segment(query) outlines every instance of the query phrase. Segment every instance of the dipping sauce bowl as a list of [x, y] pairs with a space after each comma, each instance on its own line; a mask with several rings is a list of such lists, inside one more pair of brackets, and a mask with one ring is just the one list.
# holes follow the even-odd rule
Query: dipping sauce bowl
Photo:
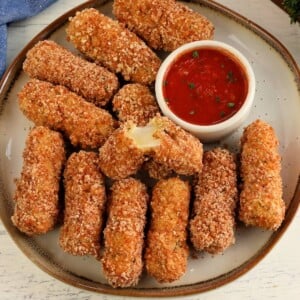
[[171, 120], [183, 128], [198, 137], [204, 142], [211, 142], [219, 140], [238, 128], [246, 119], [251, 109], [253, 103], [255, 92], [255, 78], [254, 73], [250, 64], [243, 54], [231, 46], [222, 42], [207, 40], [188, 43], [178, 48], [169, 55], [163, 62], [157, 74], [155, 86], [156, 97], [159, 105], [164, 115], [168, 116]]

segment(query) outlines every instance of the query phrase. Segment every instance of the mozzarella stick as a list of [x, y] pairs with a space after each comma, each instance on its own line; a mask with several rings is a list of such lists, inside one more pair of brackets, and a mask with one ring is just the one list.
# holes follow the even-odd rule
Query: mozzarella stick
[[100, 168], [104, 174], [113, 179], [118, 179], [125, 178], [136, 173], [140, 168], [148, 156], [152, 157], [159, 168], [169, 172], [173, 171], [183, 175], [191, 175], [199, 173], [202, 167], [202, 161], [203, 147], [199, 140], [175, 124], [166, 117], [156, 116], [150, 120], [146, 126], [137, 127], [131, 120], [125, 123], [111, 135], [105, 143], [100, 149]]
[[198, 251], [203, 250], [213, 254], [217, 254], [222, 252], [235, 242], [234, 232], [235, 224], [235, 210], [237, 198], [237, 184], [236, 165], [234, 157], [228, 150], [217, 148], [213, 150], [205, 152], [203, 158], [203, 168], [196, 185], [195, 190], [195, 197], [192, 218], [190, 222], [190, 235], [193, 246]]
[[145, 161], [145, 163], [143, 165], [143, 169], [148, 172], [148, 174], [150, 177], [158, 180], [168, 178], [172, 176], [174, 176], [174, 172], [169, 168], [165, 165], [157, 162], [153, 159], [152, 159]]
[[116, 21], [102, 14], [95, 9], [91, 8], [76, 13], [74, 17], [70, 19], [70, 22], [67, 28], [67, 39], [72, 42], [77, 49], [96, 62], [104, 66], [114, 73], [121, 73], [125, 80], [136, 82], [143, 84], [150, 84], [155, 80], [156, 74], [160, 65], [160, 60], [152, 50], [141, 40], [133, 33], [125, 28]]
[[150, 154], [157, 163], [165, 167], [166, 169], [170, 169], [181, 175], [192, 175], [201, 172], [202, 166], [203, 146], [197, 137], [195, 137], [178, 126], [166, 117], [156, 116], [149, 122], [149, 126], [154, 126], [155, 130], [153, 137], [159, 141], [159, 145], [152, 149], [152, 153]]
[[178, 279], [185, 273], [186, 269], [188, 254], [188, 247], [186, 242], [187, 238], [187, 230], [189, 210], [190, 190], [188, 183], [183, 181], [178, 178], [170, 178], [158, 182], [154, 187], [152, 192], [151, 207], [151, 223], [147, 238], [145, 254], [145, 264], [147, 272], [156, 279], [159, 283], [165, 283], [174, 281]]
[[26, 144], [23, 153], [23, 165], [20, 179], [17, 180], [14, 196], [15, 205], [14, 212], [12, 219], [13, 224], [21, 231], [30, 236], [45, 233], [53, 229], [57, 221], [59, 210], [59, 189], [61, 172], [65, 159], [64, 141], [60, 133], [52, 131], [46, 127], [38, 126], [31, 130], [26, 140]]
[[163, 117], [158, 115], [151, 119], [146, 126], [137, 126], [133, 123], [127, 122], [126, 125], [127, 126], [126, 135], [132, 140], [132, 144], [135, 149], [140, 149], [146, 155], [152, 157], [159, 168], [163, 168], [165, 170], [174, 171], [179, 174], [184, 175], [192, 175], [200, 172], [202, 167], [202, 161], [203, 147], [200, 141], [195, 137], [178, 126], [166, 117]]
[[31, 49], [27, 53], [23, 66], [24, 71], [31, 77], [36, 79], [48, 81], [54, 84], [59, 84], [65, 86], [82, 97], [98, 106], [103, 106], [108, 102], [118, 88], [118, 80], [115, 74], [102, 67], [87, 61], [75, 55], [71, 52], [51, 40], [46, 40], [39, 42]]
[[184, 44], [192, 41], [212, 39], [214, 32], [214, 26], [207, 18], [196, 12], [190, 9], [186, 6], [174, 0], [115, 0], [113, 6], [113, 12], [117, 19], [124, 24], [132, 31], [145, 40], [150, 47], [157, 50], [162, 49], [166, 51], [172, 51]]
[[108, 137], [114, 130], [115, 122], [111, 115], [106, 111], [97, 107], [91, 103], [87, 102], [81, 97], [62, 86], [55, 86], [50, 83], [42, 81], [36, 79], [32, 79], [26, 84], [18, 95], [20, 108], [28, 119], [32, 121], [37, 125], [41, 125], [49, 127], [52, 129], [62, 131], [70, 140], [74, 146], [80, 146], [85, 149], [93, 148], [97, 148], [103, 144]]
[[104, 181], [102, 174], [100, 173], [97, 153], [81, 151], [71, 155], [68, 159], [64, 173], [65, 203], [64, 222], [60, 232], [59, 242], [62, 249], [70, 254], [79, 256], [88, 255], [99, 257], [100, 246], [100, 242], [103, 220], [103, 215], [106, 199]]
[[145, 185], [133, 178], [129, 178], [115, 182], [111, 188], [111, 196], [109, 200], [108, 211], [108, 219], [106, 227], [104, 231], [104, 240], [105, 246], [102, 261], [104, 273], [109, 283], [114, 287], [126, 287], [133, 286], [137, 284], [143, 269], [142, 254], [144, 239], [144, 228], [146, 220], [146, 215], [148, 196]]
[[157, 114], [159, 114], [159, 109], [156, 101], [149, 88], [143, 85], [135, 83], [136, 84], [128, 84], [122, 87], [117, 93], [114, 97], [112, 102], [113, 104], [113, 109], [117, 114], [120, 121], [125, 122], [130, 120], [134, 123], [139, 126], [144, 126]]
[[121, 179], [125, 178], [136, 173], [142, 165], [145, 159], [144, 152], [143, 150], [138, 148], [133, 139], [128, 136], [128, 133], [131, 123], [125, 123], [112, 134], [105, 143], [99, 150], [99, 164], [101, 169], [104, 174], [114, 180]]
[[285, 204], [282, 198], [282, 180], [280, 175], [281, 167], [281, 158], [278, 152], [278, 147], [279, 143], [274, 130], [270, 125], [260, 120], [257, 120], [245, 128], [241, 141], [241, 170], [242, 188], [240, 196], [240, 200], [239, 219], [247, 225], [256, 226], [271, 230], [275, 230], [279, 228], [284, 218], [285, 212]]

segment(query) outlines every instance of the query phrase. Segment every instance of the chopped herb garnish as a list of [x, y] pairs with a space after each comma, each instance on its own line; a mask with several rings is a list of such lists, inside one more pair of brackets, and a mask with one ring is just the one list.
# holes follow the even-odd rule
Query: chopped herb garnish
[[188, 85], [190, 89], [194, 89], [195, 88], [195, 84], [191, 82], [189, 82]]
[[216, 96], [215, 99], [215, 100], [218, 104], [221, 100], [219, 96]]
[[220, 112], [220, 117], [224, 117], [225, 116], [225, 112], [223, 111]]
[[169, 103], [169, 99], [167, 98], [165, 98], [165, 101], [168, 106]]
[[192, 110], [188, 113], [191, 115], [195, 115], [195, 110]]
[[233, 108], [235, 105], [235, 103], [233, 102], [228, 102], [227, 105], [229, 108]]
[[232, 71], [228, 71], [227, 76], [228, 77], [226, 77], [228, 82], [232, 83], [235, 82], [235, 79]]
[[197, 50], [196, 50], [192, 52], [192, 57], [195, 58], [199, 57], [199, 54]]
[[163, 82], [163, 86], [166, 86], [168, 84], [167, 80], [164, 80]]

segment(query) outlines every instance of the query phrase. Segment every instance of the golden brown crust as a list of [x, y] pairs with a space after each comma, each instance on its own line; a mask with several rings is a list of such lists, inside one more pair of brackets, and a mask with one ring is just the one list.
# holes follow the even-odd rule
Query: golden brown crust
[[108, 214], [108, 219], [104, 234], [105, 247], [102, 261], [104, 273], [109, 283], [115, 287], [126, 287], [136, 285], [141, 275], [143, 266], [142, 257], [142, 252], [144, 241], [144, 228], [146, 220], [146, 215], [148, 196], [145, 185], [133, 178], [129, 178], [114, 182], [111, 191], [111, 196], [109, 201]]
[[153, 159], [149, 159], [151, 160], [146, 161], [143, 166], [143, 169], [147, 171], [150, 177], [158, 180], [174, 176], [174, 172], [169, 168], [165, 165], [157, 162]]
[[93, 152], [80, 151], [71, 155], [68, 159], [64, 173], [65, 201], [64, 223], [61, 229], [59, 241], [61, 247], [64, 251], [74, 255], [92, 255], [99, 258], [100, 244], [100, 240], [103, 221], [103, 214], [106, 199], [104, 182], [103, 177], [99, 170], [98, 155]]
[[281, 167], [281, 159], [277, 149], [279, 143], [274, 130], [270, 125], [260, 120], [257, 120], [245, 128], [241, 141], [241, 177], [243, 182], [242, 189], [240, 196], [240, 202], [239, 219], [247, 225], [257, 226], [268, 229], [275, 230], [280, 226], [284, 218], [285, 212], [285, 204], [282, 198], [282, 180], [280, 175]]
[[186, 6], [173, 0], [114, 0], [113, 12], [119, 21], [125, 24], [131, 30], [146, 41], [151, 48], [156, 49], [162, 49], [166, 51], [172, 51], [184, 44], [192, 41], [212, 39], [214, 32], [214, 26], [207, 18], [192, 10]]
[[125, 123], [119, 128], [109, 137], [105, 143], [99, 150], [99, 164], [102, 171], [105, 175], [113, 179], [122, 179], [127, 177], [136, 173], [143, 163], [145, 159], [143, 151], [137, 147], [131, 138], [127, 136], [127, 129], [128, 123]]
[[235, 219], [235, 210], [237, 198], [237, 184], [236, 165], [234, 156], [228, 150], [218, 148], [204, 153], [203, 160], [203, 167], [202, 172], [199, 177], [195, 189], [195, 199], [193, 207], [193, 216], [190, 222], [191, 241], [196, 250], [203, 250], [213, 254], [221, 253], [235, 241], [234, 235]]
[[147, 242], [145, 254], [145, 264], [147, 272], [159, 282], [171, 282], [177, 280], [185, 273], [186, 269], [188, 254], [188, 248], [186, 243], [187, 235], [187, 228], [189, 211], [190, 191], [188, 183], [183, 181], [178, 178], [169, 178], [171, 179], [162, 180], [157, 183], [153, 189], [151, 203], [151, 222], [150, 229], [147, 235]]
[[26, 116], [36, 124], [46, 126], [52, 129], [63, 131], [68, 137], [73, 145], [80, 146], [85, 149], [90, 148], [97, 148], [102, 145], [107, 138], [114, 131], [115, 122], [111, 115], [106, 111], [86, 101], [81, 97], [62, 86], [55, 86], [50, 83], [35, 79], [28, 81], [18, 95], [20, 108]]
[[152, 156], [156, 162], [166, 166], [168, 168], [173, 170], [179, 174], [186, 175], [192, 175], [201, 171], [202, 167], [203, 146], [198, 139], [178, 126], [166, 117], [162, 117], [158, 116], [151, 120], [159, 129], [155, 132], [154, 137], [160, 140], [160, 145], [154, 148]]
[[83, 97], [88, 101], [93, 102], [95, 105], [102, 106], [106, 104], [117, 90], [119, 86], [117, 76], [106, 69], [93, 63], [91, 63], [75, 55], [71, 52], [51, 40], [45, 40], [37, 43], [33, 48], [28, 51], [23, 66], [24, 71], [29, 74], [30, 77], [51, 82], [51, 83], [63, 85]]
[[17, 180], [16, 189], [14, 196], [15, 205], [14, 214], [12, 217], [12, 221], [17, 228], [28, 235], [33, 235], [45, 233], [53, 229], [57, 221], [59, 210], [59, 185], [62, 167], [65, 161], [65, 155], [64, 142], [62, 137], [59, 133], [52, 131], [45, 127], [40, 126], [32, 129], [27, 137], [23, 157], [24, 160], [20, 179]]
[[67, 31], [68, 40], [72, 42], [76, 48], [95, 61], [103, 65], [113, 72], [122, 74], [125, 80], [145, 84], [149, 84], [153, 82], [161, 62], [154, 52], [141, 40], [134, 34], [115, 21], [104, 15], [95, 9], [91, 8], [78, 12], [70, 21]]
[[149, 121], [152, 118], [159, 113], [159, 109], [156, 101], [149, 88], [146, 86], [137, 83], [135, 84], [128, 84], [122, 87], [114, 97], [112, 103], [113, 101], [113, 109], [118, 115], [119, 121], [125, 122], [130, 120], [138, 126], [145, 126]]

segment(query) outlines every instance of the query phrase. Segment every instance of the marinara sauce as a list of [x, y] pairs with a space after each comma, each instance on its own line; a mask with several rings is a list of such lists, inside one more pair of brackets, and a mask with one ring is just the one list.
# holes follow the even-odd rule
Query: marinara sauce
[[218, 123], [229, 118], [237, 112], [244, 102], [248, 91], [248, 86], [246, 74], [244, 70], [238, 62], [225, 52], [210, 48], [201, 48], [185, 53], [176, 59], [167, 72], [163, 84], [163, 93], [166, 101], [170, 109], [180, 118], [190, 123], [201, 125], [210, 125]]

